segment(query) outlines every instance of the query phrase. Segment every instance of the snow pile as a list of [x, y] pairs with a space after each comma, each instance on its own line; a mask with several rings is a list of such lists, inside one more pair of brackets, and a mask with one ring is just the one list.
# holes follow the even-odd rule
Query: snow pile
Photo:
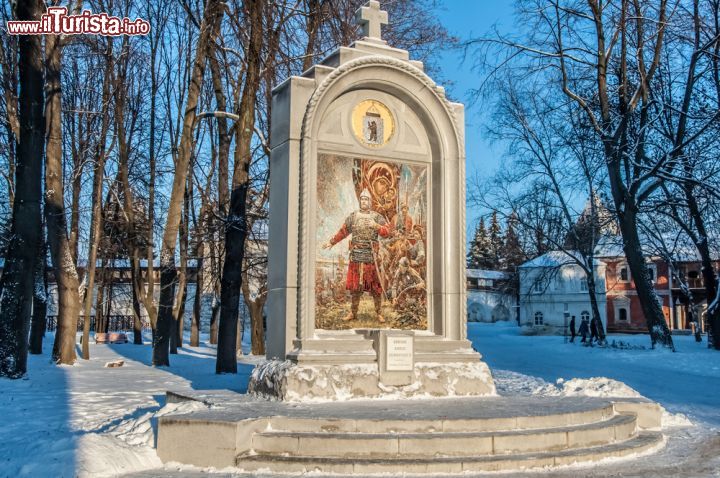
[[151, 446], [132, 446], [112, 435], [89, 433], [80, 436], [75, 445], [76, 452], [75, 472], [69, 476], [88, 477], [111, 477], [126, 473], [130, 473], [160, 467], [162, 463]]
[[[549, 384], [536, 390], [534, 394], [538, 395], [561, 396], [581, 396], [611, 398], [645, 398], [637, 391], [622, 382], [605, 377], [596, 377], [588, 379], [581, 379], [577, 378], [566, 381], [561, 378], [557, 380], [557, 387]], [[686, 427], [693, 426], [693, 423], [682, 413], [673, 414], [669, 412], [661, 405], [662, 413], [662, 429], [674, 427]]]
[[542, 395], [544, 390], [548, 387], [555, 387], [541, 378], [525, 375], [521, 373], [505, 370], [492, 370], [493, 375], [498, 394], [505, 396], [517, 396]]
[[157, 411], [149, 411], [118, 422], [97, 433], [88, 433], [81, 436], [76, 446], [78, 451], [76, 467], [78, 477], [106, 477], [116, 476], [120, 473], [128, 473], [161, 467], [162, 463], [155, 453], [155, 435], [158, 417], [173, 413], [184, 413], [208, 407], [200, 402], [169, 403]]
[[566, 381], [562, 378], [557, 380], [556, 394], [552, 389], [548, 389], [546, 395], [573, 396], [608, 397], [642, 398], [642, 395], [632, 388], [622, 382], [605, 377], [594, 377], [589, 379], [582, 379], [576, 378]]
[[170, 403], [156, 411], [150, 411], [142, 414], [136, 418], [130, 418], [110, 427], [107, 432], [131, 446], [142, 446], [155, 447], [155, 433], [158, 418], [165, 415], [187, 413], [198, 410], [208, 408], [204, 403], [196, 401], [186, 401], [188, 402]]
[[661, 420], [663, 429], [671, 428], [684, 427], [691, 427], [696, 425], [683, 413], [675, 413], [675, 414], [668, 412], [664, 407]]
[[568, 380], [561, 378], [557, 379], [556, 384], [549, 383], [543, 379], [507, 370], [495, 370], [494, 374], [497, 388], [501, 395], [572, 396], [604, 397], [643, 398], [640, 393], [622, 382], [605, 377], [595, 377], [588, 379], [575, 378]]
[[[595, 377], [588, 379], [575, 378], [570, 380], [558, 379], [554, 385], [542, 379], [506, 370], [495, 370], [493, 374], [498, 391], [501, 395], [508, 396], [579, 396], [610, 398], [645, 398], [639, 392], [622, 382], [605, 377]], [[685, 414], [679, 413], [674, 414], [669, 412], [662, 405], [662, 429], [695, 426]]]

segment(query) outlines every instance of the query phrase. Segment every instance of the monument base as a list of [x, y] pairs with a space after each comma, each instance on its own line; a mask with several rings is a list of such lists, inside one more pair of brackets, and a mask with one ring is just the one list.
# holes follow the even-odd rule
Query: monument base
[[288, 401], [329, 401], [366, 398], [460, 397], [479, 396], [496, 396], [496, 391], [489, 367], [484, 362], [434, 363], [415, 363], [407, 381], [399, 381], [391, 374], [381, 374], [377, 364], [307, 365], [291, 361], [269, 360], [257, 365], [252, 374], [248, 387], [248, 393], [260, 397]]
[[[660, 430], [662, 410], [657, 404], [642, 399], [579, 397], [512, 397], [506, 396], [403, 400], [360, 400], [317, 403], [293, 403], [255, 399], [245, 394], [214, 390], [168, 393], [167, 403], [191, 400], [204, 403], [207, 407], [163, 416], [158, 420], [157, 453], [162, 461], [217, 468], [236, 467], [248, 473], [326, 473], [336, 475], [406, 474], [410, 473], [466, 476], [470, 473], [536, 469], [547, 473], [548, 468], [571, 465], [593, 467], [589, 474], [600, 476], [618, 476], [623, 473], [598, 471], [599, 460], [631, 458], [658, 451], [664, 446], [665, 438]], [[577, 475], [588, 474], [578, 470]]]

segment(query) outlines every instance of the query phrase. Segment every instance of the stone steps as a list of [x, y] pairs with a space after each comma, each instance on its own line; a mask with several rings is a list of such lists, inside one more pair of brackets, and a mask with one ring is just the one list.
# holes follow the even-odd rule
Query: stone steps
[[648, 400], [628, 399], [613, 400], [589, 397], [506, 397], [355, 401], [320, 403], [291, 403], [259, 400], [224, 393], [195, 392], [186, 396], [172, 395], [169, 399], [202, 401], [210, 408], [160, 417], [158, 425], [158, 456], [165, 462], [173, 461], [197, 466], [236, 467], [248, 470], [269, 470], [273, 472], [304, 472], [318, 470], [329, 473], [459, 473], [465, 471], [487, 471], [559, 466], [576, 462], [588, 464], [607, 457], [631, 457], [637, 453], [653, 451], [661, 447], [664, 438], [659, 432], [661, 409]]
[[[596, 423], [614, 417], [617, 411], [614, 404], [605, 403], [573, 411], [532, 415], [504, 416], [473, 416], [469, 413], [462, 418], [443, 416], [438, 411], [435, 416], [422, 418], [408, 417], [400, 417], [384, 413], [381, 407], [377, 412], [377, 418], [346, 417], [342, 418], [318, 417], [303, 417], [283, 416], [281, 420], [270, 419], [270, 430], [274, 432], [318, 432], [395, 433], [465, 432], [490, 432], [515, 431], [569, 427]], [[412, 406], [422, 406], [422, 402], [408, 403], [408, 409]], [[626, 414], [637, 415], [633, 412], [622, 412]]]
[[252, 439], [252, 449], [260, 455], [275, 454], [294, 456], [359, 457], [386, 457], [443, 456], [490, 455], [573, 449], [627, 440], [633, 437], [637, 427], [635, 414], [624, 414], [597, 422], [541, 429], [480, 431], [475, 432], [441, 431], [418, 433], [373, 433], [338, 431], [266, 431], [255, 433]]
[[404, 473], [452, 473], [518, 470], [561, 466], [577, 463], [589, 463], [608, 458], [621, 458], [654, 451], [663, 445], [665, 437], [659, 432], [644, 431], [625, 441], [583, 448], [529, 453], [517, 453], [501, 455], [427, 456], [393, 458], [381, 457], [355, 457], [351, 458], [329, 457], [325, 454], [317, 456], [292, 456], [272, 454], [243, 455], [238, 457], [236, 466], [246, 471], [270, 470], [274, 472], [297, 473], [316, 472], [346, 474], [366, 474], [396, 472], [400, 470]]

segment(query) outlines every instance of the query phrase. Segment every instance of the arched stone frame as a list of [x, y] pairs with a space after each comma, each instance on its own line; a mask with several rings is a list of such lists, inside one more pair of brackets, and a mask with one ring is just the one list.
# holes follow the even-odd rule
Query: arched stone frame
[[428, 219], [428, 230], [433, 229], [432, 239], [429, 243], [428, 270], [432, 272], [428, 294], [429, 310], [429, 332], [447, 339], [460, 340], [465, 338], [465, 329], [459, 325], [466, 318], [464, 261], [465, 229], [465, 210], [464, 143], [463, 130], [458, 124], [453, 107], [438, 90], [434, 82], [421, 71], [408, 63], [388, 57], [368, 56], [347, 62], [328, 75], [315, 90], [309, 101], [303, 121], [300, 152], [300, 178], [298, 274], [297, 336], [301, 341], [315, 336], [314, 303], [316, 237], [311, 233], [316, 219], [316, 188], [318, 149], [318, 132], [324, 111], [339, 97], [348, 91], [363, 89], [383, 91], [406, 103], [418, 116], [429, 137], [431, 152], [430, 174], [432, 187], [428, 203], [433, 211]]

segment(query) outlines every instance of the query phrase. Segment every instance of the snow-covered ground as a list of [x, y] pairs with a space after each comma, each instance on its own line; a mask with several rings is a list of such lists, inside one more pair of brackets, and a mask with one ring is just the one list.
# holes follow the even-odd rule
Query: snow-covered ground
[[[60, 477], [89, 476], [200, 476], [203, 470], [162, 466], [153, 450], [155, 417], [183, 408], [202, 407], [198, 404], [164, 405], [165, 390], [245, 390], [250, 372], [260, 358], [250, 356], [240, 362], [238, 376], [214, 374], [215, 349], [205, 344], [197, 348], [186, 347], [171, 357], [171, 368], [154, 368], [150, 366], [151, 349], [149, 345], [91, 345], [91, 361], [80, 361], [73, 367], [58, 367], [49, 363], [49, 349], [53, 340], [50, 335], [46, 340], [46, 354], [29, 358], [29, 376], [24, 380], [0, 379], [0, 476]], [[590, 348], [564, 342], [562, 337], [521, 337], [517, 326], [502, 324], [470, 324], [468, 334], [493, 371], [500, 394], [560, 394], [633, 395], [637, 392], [659, 402], [674, 414], [665, 421], [671, 444], [661, 457], [653, 456], [625, 465], [587, 470], [552, 471], [548, 476], [644, 476], [661, 474], [665, 476], [720, 476], [720, 353], [708, 350], [705, 343], [698, 345], [689, 337], [675, 337], [678, 351], [648, 350], [649, 340], [644, 336], [611, 336], [610, 340], [622, 341], [638, 348]], [[126, 361], [122, 368], [105, 368], [105, 362], [119, 359]], [[690, 428], [682, 415], [686, 415], [695, 424]], [[225, 470], [220, 476], [235, 476], [231, 470]]]
[[[720, 428], [720, 353], [707, 348], [707, 342], [696, 343], [692, 336], [673, 336], [677, 352], [660, 348], [651, 350], [648, 335], [608, 335], [608, 342], [627, 345], [628, 349], [608, 347], [584, 347], [576, 337], [575, 343], [566, 343], [562, 336], [521, 336], [515, 322], [501, 322], [494, 324], [469, 323], [468, 337], [490, 367], [499, 383], [499, 393], [519, 392], [528, 394], [544, 386], [542, 380], [553, 384], [559, 379], [607, 377], [624, 383], [644, 396], [660, 403], [671, 413], [683, 413], [693, 420]], [[522, 376], [529, 376], [541, 379], [539, 384]]]
[[[185, 405], [173, 405], [163, 408], [166, 390], [211, 389], [226, 389], [244, 391], [253, 365], [246, 363], [240, 364], [238, 376], [215, 374], [215, 349], [207, 346], [181, 348], [178, 355], [171, 355], [171, 368], [151, 368], [151, 345], [91, 345], [91, 360], [79, 360], [75, 366], [56, 366], [51, 364], [49, 358], [53, 338], [50, 334], [45, 340], [43, 355], [29, 355], [27, 379], [21, 380], [0, 379], [0, 476], [57, 477], [90, 476], [115, 476], [126, 472], [156, 468], [162, 465], [154, 451], [154, 433], [155, 417]], [[105, 368], [106, 362], [123, 359], [124, 367]]]

